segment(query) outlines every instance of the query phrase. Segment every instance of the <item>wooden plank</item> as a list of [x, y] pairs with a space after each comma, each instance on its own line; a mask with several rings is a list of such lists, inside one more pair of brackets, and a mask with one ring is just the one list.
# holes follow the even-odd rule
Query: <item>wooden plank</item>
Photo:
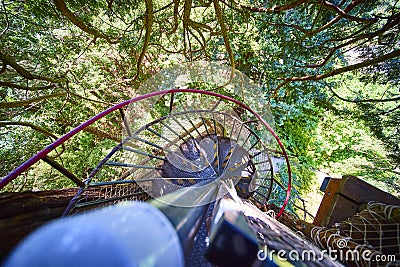
[[354, 215], [357, 211], [359, 204], [351, 200], [346, 198], [339, 194], [334, 194], [334, 195], [331, 206], [330, 214], [325, 218], [324, 219], [323, 225], [327, 227], [332, 227], [335, 223], [340, 222], [349, 218]]
[[38, 210], [39, 209], [46, 209], [53, 208], [66, 205], [70, 200], [77, 192], [77, 187], [72, 189], [54, 190], [43, 191], [37, 192], [8, 192], [0, 194], [0, 220], [3, 220], [7, 218], [16, 216]]
[[314, 220], [313, 224], [319, 226], [326, 226], [323, 224], [326, 217], [330, 216], [331, 210], [332, 201], [341, 181], [341, 179], [339, 179], [331, 178], [326, 189], [325, 188], [325, 193], [320, 205], [318, 211]]
[[313, 224], [320, 226], [330, 226], [336, 222], [347, 219], [356, 213], [363, 204], [371, 201], [375, 201], [393, 205], [400, 205], [400, 200], [392, 195], [381, 190], [353, 176], [343, 176], [342, 179], [330, 179], [318, 211], [314, 220]]
[[[55, 190], [33, 192], [12, 192], [0, 193], [0, 262], [22, 238], [40, 226], [51, 220], [58, 218], [63, 214], [70, 200], [76, 195], [78, 188]], [[111, 193], [116, 194], [120, 188], [112, 187], [112, 184], [109, 189], [101, 187], [88, 188], [84, 194], [88, 198], [87, 201], [92, 201], [104, 198], [109, 198]], [[85, 208], [79, 210], [80, 212], [96, 208], [105, 204], [99, 202], [98, 204]], [[143, 195], [139, 195], [134, 199], [148, 199], [148, 195], [143, 191]], [[136, 187], [139, 193], [142, 190], [136, 185], [126, 185], [124, 186]], [[123, 187], [124, 185], [119, 186]]]
[[371, 201], [375, 201], [387, 204], [394, 205], [400, 205], [400, 200], [392, 195], [379, 189], [356, 177], [352, 176], [343, 176], [341, 185], [337, 192], [346, 197], [356, 202], [360, 205]]
[[35, 192], [22, 192], [18, 193], [10, 192], [0, 194], [0, 261], [4, 258], [13, 247], [26, 235], [38, 227], [51, 220], [61, 216], [70, 200], [77, 193], [77, 188], [72, 189], [54, 190]]

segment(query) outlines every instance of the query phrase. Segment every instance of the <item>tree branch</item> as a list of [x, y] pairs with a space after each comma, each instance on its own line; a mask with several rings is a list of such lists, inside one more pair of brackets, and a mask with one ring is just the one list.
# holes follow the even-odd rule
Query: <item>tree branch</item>
[[299, 81], [309, 81], [313, 80], [314, 81], [319, 80], [340, 74], [346, 72], [359, 69], [368, 66], [374, 65], [387, 60], [398, 57], [400, 56], [400, 49], [399, 49], [392, 52], [372, 59], [366, 60], [360, 63], [355, 64], [340, 68], [334, 70], [330, 72], [318, 75], [311, 75], [299, 77], [293, 77], [284, 79], [284, 80], [280, 85], [279, 84], [275, 90], [275, 92], [279, 89], [285, 85], [290, 82]]
[[[341, 12], [337, 12], [340, 13], [334, 18], [328, 22], [324, 25], [314, 30], [312, 30], [306, 35], [310, 36], [314, 35], [330, 27], [337, 22], [343, 17], [343, 14]], [[344, 13], [346, 14], [349, 12], [356, 6], [360, 3], [364, 1], [362, 0], [360, 1], [355, 1], [351, 2], [348, 6], [345, 7], [344, 11], [339, 8], [340, 5], [336, 6], [336, 7]], [[368, 24], [371, 25], [377, 21], [377, 19], [368, 19]], [[326, 3], [328, 3], [329, 2], [322, 1], [322, 6]]]
[[[58, 137], [46, 129], [42, 127], [38, 126], [28, 122], [12, 121], [0, 121], [0, 127], [11, 126], [22, 126], [29, 127], [34, 130], [43, 134], [54, 139], [54, 140], [58, 139]], [[60, 156], [65, 150], [65, 145], [64, 142], [61, 146], [62, 148], [61, 152], [57, 152], [57, 156]]]
[[174, 0], [173, 2], [174, 6], [174, 10], [173, 13], [174, 11], [173, 18], [174, 24], [172, 25], [174, 25], [172, 29], [167, 33], [169, 35], [175, 33], [178, 28], [178, 20], [179, 4], [180, 0]]
[[2, 68], [0, 70], [0, 74], [4, 73], [5, 72], [7, 68], [7, 65], [3, 60], [2, 64]]
[[[109, 139], [115, 141], [119, 143], [119, 141], [120, 143], [122, 138], [109, 133], [103, 131], [96, 128], [92, 126], [89, 126], [82, 130], [84, 131], [94, 135], [100, 138], [104, 138]], [[67, 121], [65, 121], [59, 118], [55, 119], [55, 120], [61, 123], [66, 126], [74, 126], [74, 123]]]
[[400, 109], [400, 105], [397, 106], [391, 109], [384, 111], [380, 110], [381, 112], [377, 114], [380, 115], [385, 115], [395, 111], [395, 110]]
[[[354, 37], [346, 42], [343, 43], [335, 47], [331, 48], [329, 52], [325, 57], [320, 63], [307, 65], [300, 67], [313, 68], [318, 68], [324, 66], [335, 53], [338, 50], [354, 43], [363, 39], [371, 40], [373, 38], [381, 35], [390, 29], [394, 27], [400, 23], [400, 14], [397, 15], [392, 17], [391, 18], [383, 27], [378, 30], [374, 32], [365, 33]], [[342, 39], [334, 40], [335, 41], [342, 41], [346, 39], [347, 38], [340, 38]], [[363, 28], [363, 29], [367, 29], [371, 24], [370, 24]]]
[[140, 73], [140, 67], [143, 60], [148, 47], [149, 46], [152, 29], [154, 18], [154, 9], [152, 0], [145, 0], [146, 10], [144, 25], [145, 29], [145, 37], [142, 50], [139, 56], [137, 64], [137, 72], [133, 80], [137, 79]]
[[219, 4], [219, 0], [213, 0], [214, 7], [216, 14], [217, 20], [220, 25], [221, 29], [221, 31], [224, 41], [225, 46], [230, 60], [231, 66], [234, 70], [235, 66], [235, 61], [232, 49], [230, 45], [229, 39], [228, 36], [228, 30], [225, 24], [225, 23], [221, 9]]
[[4, 10], [5, 16], [6, 26], [0, 34], [0, 37], [9, 29], [10, 25], [8, 17], [8, 12], [7, 14], [6, 6], [4, 2], [4, 0], [2, 0], [2, 6]]
[[326, 7], [338, 13], [341, 17], [345, 17], [346, 19], [354, 21], [361, 22], [366, 23], [364, 22], [370, 23], [371, 21], [375, 21], [378, 19], [372, 18], [361, 18], [350, 15], [347, 13], [351, 10], [356, 6], [363, 2], [365, 2], [365, 0], [353, 0], [345, 9], [345, 10], [340, 9], [339, 7], [327, 1], [322, 1], [322, 4]]
[[[108, 105], [112, 104], [112, 103], [99, 100], [89, 99], [91, 98], [85, 97], [84, 96], [71, 92], [68, 93], [72, 96], [76, 96], [75, 97], [83, 99], [91, 102], [98, 103], [106, 105]], [[95, 96], [98, 98], [100, 98], [97, 95]]]
[[86, 23], [76, 16], [68, 9], [64, 0], [53, 0], [54, 3], [57, 8], [66, 18], [83, 31], [98, 38], [105, 39], [108, 43], [112, 44], [116, 42], [111, 41], [110, 37], [100, 31], [96, 29], [91, 25]]
[[58, 139], [58, 137], [44, 128], [33, 124], [28, 122], [12, 121], [0, 121], [0, 127], [11, 126], [24, 126], [32, 128], [34, 130], [44, 134], [55, 139]]
[[[189, 26], [190, 16], [192, 5], [192, 0], [184, 0], [183, 19], [183, 36], [184, 54], [186, 58], [187, 56], [186, 51], [187, 53], [187, 46], [186, 41], [187, 39], [190, 43], [189, 30]], [[189, 42], [189, 51], [191, 48], [191, 46]]]
[[0, 81], [0, 86], [8, 87], [18, 89], [32, 91], [37, 91], [42, 90], [55, 88], [56, 86], [55, 84], [45, 85], [47, 86], [42, 86], [32, 87], [24, 86], [17, 84], [9, 82], [6, 82]]
[[104, 138], [112, 140], [118, 142], [118, 143], [121, 142], [122, 138], [108, 133], [100, 130], [94, 127], [90, 126], [89, 126], [82, 130], [101, 138]]
[[297, 0], [299, 1], [295, 1], [286, 5], [280, 6], [275, 6], [271, 8], [258, 7], [254, 7], [246, 6], [238, 3], [234, 3], [241, 8], [248, 10], [252, 12], [258, 12], [271, 13], [275, 13], [292, 9], [293, 8], [303, 4], [307, 2], [307, 0]]
[[0, 51], [0, 59], [3, 63], [3, 66], [8, 65], [15, 69], [20, 75], [29, 80], [33, 80], [34, 79], [47, 81], [53, 83], [59, 83], [65, 81], [65, 78], [52, 78], [38, 75], [34, 74], [31, 73], [16, 62], [10, 57], [6, 55]]
[[[384, 99], [369, 99], [353, 100], [344, 98], [337, 94], [329, 84], [325, 83], [324, 83], [329, 89], [335, 97], [343, 101], [353, 103], [365, 103], [369, 102], [373, 103], [388, 102], [392, 102], [399, 101], [400, 99], [400, 97]], [[396, 109], [400, 107], [398, 105], [397, 107], [390, 111], [389, 112], [396, 110]]]
[[68, 93], [64, 92], [62, 93], [61, 93], [46, 95], [38, 97], [25, 100], [9, 102], [0, 102], [0, 108], [15, 108], [29, 105], [33, 103], [52, 98], [62, 96], [64, 96]]

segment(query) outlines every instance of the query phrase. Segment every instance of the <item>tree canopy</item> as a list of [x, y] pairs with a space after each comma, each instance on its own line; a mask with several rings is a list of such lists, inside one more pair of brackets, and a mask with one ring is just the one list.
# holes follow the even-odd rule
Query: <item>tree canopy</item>
[[[331, 1], [302, 0], [270, 1], [246, 0], [133, 0], [129, 1], [113, 0], [99, 1], [87, 0], [17, 1], [2, 1], [0, 7], [0, 137], [1, 176], [5, 175], [48, 143], [112, 104], [132, 97], [141, 83], [163, 68], [185, 61], [206, 60], [227, 64], [242, 71], [263, 87], [266, 97], [275, 117], [277, 130], [296, 163], [300, 183], [307, 185], [311, 171], [322, 167], [339, 168], [334, 164], [352, 158], [363, 157], [368, 162], [358, 172], [353, 165], [343, 170], [366, 176], [365, 168], [375, 169], [374, 175], [392, 183], [398, 183], [400, 162], [399, 129], [400, 122], [399, 57], [400, 5], [398, 1], [335, 0]], [[120, 119], [112, 116], [90, 127], [69, 146], [53, 155], [78, 176], [84, 178], [98, 157], [121, 138]], [[38, 171], [15, 182], [14, 189], [29, 188], [40, 189], [67, 185], [54, 178], [56, 174], [42, 166]], [[360, 136], [366, 136], [379, 147], [360, 145]]]

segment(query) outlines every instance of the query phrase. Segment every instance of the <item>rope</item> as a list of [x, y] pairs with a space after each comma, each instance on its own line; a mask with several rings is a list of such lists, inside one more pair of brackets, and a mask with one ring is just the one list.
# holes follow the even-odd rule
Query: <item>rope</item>
[[[400, 206], [388, 205], [382, 203], [370, 202], [364, 210], [348, 219], [342, 222], [335, 224], [333, 228], [329, 228], [316, 226], [311, 229], [310, 235], [312, 240], [321, 247], [330, 250], [339, 250], [340, 253], [351, 251], [356, 251], [362, 255], [363, 251], [369, 250], [371, 257], [390, 255], [400, 256]], [[371, 262], [368, 262], [363, 259], [358, 259], [358, 261], [349, 261], [353, 264], [364, 266], [370, 266]], [[344, 263], [350, 263], [346, 261]]]

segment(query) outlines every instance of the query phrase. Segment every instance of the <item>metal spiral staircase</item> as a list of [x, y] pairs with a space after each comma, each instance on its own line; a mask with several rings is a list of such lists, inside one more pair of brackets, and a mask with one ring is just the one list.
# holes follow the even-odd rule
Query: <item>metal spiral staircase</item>
[[[284, 147], [272, 128], [273, 120], [268, 108], [264, 102], [262, 90], [240, 72], [217, 64], [202, 62], [185, 64], [160, 72], [144, 83], [136, 93], [136, 97], [112, 107], [92, 118], [71, 131], [41, 151], [0, 181], [0, 189], [39, 160], [44, 160], [64, 173], [80, 187], [77, 194], [72, 198], [64, 212], [64, 216], [86, 210], [114, 204], [126, 200], [137, 200], [160, 199], [166, 206], [189, 207], [196, 207], [212, 203], [224, 197], [227, 191], [219, 190], [224, 185], [235, 189], [239, 198], [248, 200], [257, 205], [273, 203], [281, 207], [276, 217], [281, 215], [289, 199], [291, 186], [290, 165]], [[49, 159], [47, 154], [81, 131], [114, 111], [119, 111], [122, 117], [125, 138], [102, 159], [85, 180], [79, 179]], [[179, 202], [166, 196], [184, 189], [195, 196], [202, 186], [206, 191], [217, 189], [220, 193], [199, 202], [189, 199]], [[284, 158], [288, 172], [288, 179], [283, 179], [275, 174], [273, 166], [273, 158]]]
[[[162, 71], [145, 82], [137, 92], [138, 96], [110, 108], [77, 127], [41, 151], [0, 181], [0, 189], [41, 159], [50, 162], [47, 154], [87, 127], [114, 111], [121, 111], [126, 138], [111, 150], [105, 158], [99, 159], [99, 163], [85, 180], [69, 175], [81, 188], [68, 207], [65, 214], [99, 205], [106, 205], [129, 199], [146, 198], [143, 193], [149, 194], [147, 198], [154, 198], [183, 187], [190, 186], [202, 180], [231, 180], [240, 197], [264, 204], [271, 201], [281, 206], [281, 214], [289, 198], [290, 187], [290, 166], [284, 147], [272, 129], [273, 120], [267, 105], [263, 102], [261, 89], [238, 71], [216, 64], [201, 62], [195, 62]], [[284, 158], [289, 175], [288, 180], [284, 181], [274, 174], [272, 160], [277, 157]], [[202, 89], [190, 89], [195, 86]]]
[[[244, 120], [233, 114], [230, 104], [222, 95], [190, 89], [176, 89], [164, 92], [162, 100], [171, 103], [168, 114], [147, 123], [135, 130], [130, 129], [127, 137], [117, 146], [99, 163], [86, 181], [87, 185], [91, 187], [108, 188], [112, 187], [116, 195], [97, 200], [104, 202], [128, 199], [140, 192], [134, 192], [122, 191], [132, 184], [136, 184], [152, 197], [157, 197], [204, 180], [232, 180], [240, 197], [252, 200], [262, 204], [267, 203], [272, 193], [274, 185], [287, 190], [278, 180], [274, 178], [273, 166], [270, 155], [274, 150], [268, 147], [257, 132], [263, 125], [256, 117], [242, 114]], [[189, 97], [196, 94], [201, 97], [195, 100], [210, 105], [198, 110], [184, 105], [184, 111], [174, 110], [173, 97]], [[98, 204], [92, 200], [88, 204], [83, 190], [73, 204], [75, 208], [86, 207], [90, 204]]]

